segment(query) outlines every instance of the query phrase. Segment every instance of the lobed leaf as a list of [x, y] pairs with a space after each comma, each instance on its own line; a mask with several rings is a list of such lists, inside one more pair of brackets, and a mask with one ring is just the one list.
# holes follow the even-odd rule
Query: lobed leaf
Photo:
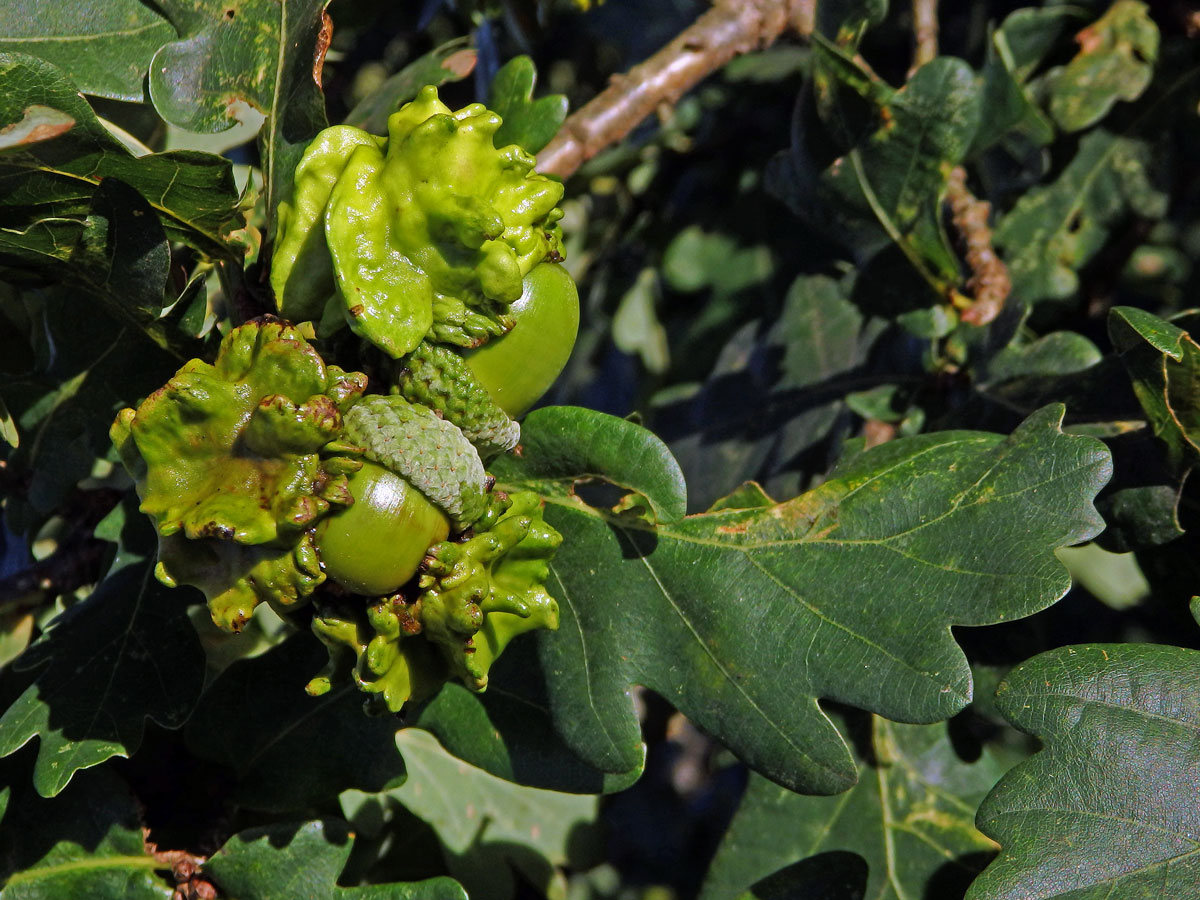
[[516, 56], [499, 69], [493, 77], [489, 89], [487, 106], [501, 116], [503, 124], [494, 136], [495, 146], [500, 147], [515, 143], [534, 156], [551, 141], [566, 119], [568, 108], [567, 96], [560, 94], [550, 95], [533, 100], [533, 93], [536, 82], [536, 69], [530, 56]]
[[0, 756], [8, 756], [37, 736], [39, 745], [33, 780], [38, 793], [47, 798], [59, 794], [78, 770], [97, 765], [114, 756], [130, 757], [140, 746], [147, 717], [165, 728], [179, 728], [188, 717], [204, 683], [204, 654], [184, 610], [188, 596], [168, 590], [152, 578], [150, 561], [126, 566], [109, 575], [87, 600], [65, 611], [17, 663], [20, 669], [42, 668], [38, 677], [0, 717]]
[[93, 900], [170, 900], [174, 891], [157, 871], [171, 867], [148, 852], [136, 802], [128, 787], [111, 771], [105, 767], [82, 774], [67, 791], [52, 800], [30, 795], [28, 787], [6, 787], [0, 796], [12, 794], [0, 824], [0, 876], [2, 900], [60, 900], [71, 896]]
[[592, 509], [565, 491], [547, 497], [546, 519], [565, 536], [547, 587], [560, 604], [560, 630], [539, 637], [541, 659], [559, 732], [586, 761], [607, 771], [629, 771], [640, 756], [639, 730], [627, 689], [636, 682], [656, 691], [762, 774], [785, 787], [811, 793], [836, 793], [853, 785], [857, 773], [846, 744], [817, 701], [835, 699], [901, 721], [932, 722], [952, 716], [971, 699], [971, 673], [949, 630], [955, 624], [983, 625], [1029, 615], [1061, 598], [1071, 582], [1052, 549], [1091, 538], [1103, 528], [1091, 502], [1111, 473], [1108, 452], [1095, 440], [1061, 434], [1062, 407], [1049, 407], [1034, 414], [1008, 438], [975, 432], [945, 432], [898, 440], [851, 458], [814, 491], [779, 505], [696, 515], [659, 529]]
[[353, 836], [343, 821], [324, 819], [296, 824], [280, 824], [246, 830], [235, 835], [204, 865], [204, 872], [222, 892], [222, 896], [260, 900], [467, 900], [464, 890], [450, 878], [434, 878], [419, 882], [349, 887], [338, 886], [337, 880], [351, 852]]
[[[950, 168], [962, 160], [973, 140], [980, 119], [979, 88], [975, 74], [964, 61], [941, 56], [917, 70], [903, 88], [891, 93], [886, 102], [876, 100], [879, 123], [875, 130], [838, 159], [822, 174], [816, 190], [824, 228], [833, 228], [861, 260], [893, 243], [932, 284], [958, 280], [957, 259], [941, 226], [940, 203]], [[800, 198], [790, 198], [793, 207]]]
[[944, 726], [900, 725], [875, 718], [872, 723], [872, 756], [859, 762], [859, 782], [848, 792], [832, 797], [803, 797], [757, 776], [752, 776], [749, 788], [711, 866], [702, 894], [702, 900], [731, 897], [781, 869], [841, 853], [853, 854], [868, 873], [864, 894], [878, 900], [898, 900], [931, 895], [957, 897], [994, 852], [996, 846], [974, 828], [975, 809], [1004, 769], [988, 755], [970, 765], [957, 756]]
[[686, 512], [686, 487], [682, 471], [666, 446], [651, 432], [632, 422], [592, 410], [576, 407], [544, 407], [529, 414], [523, 422], [521, 456], [502, 456], [493, 461], [492, 469], [497, 478], [510, 478], [570, 482], [584, 478], [601, 478], [643, 496], [660, 522], [674, 522]]
[[328, 0], [245, 0], [234, 5], [220, 0], [161, 0], [160, 6], [180, 34], [180, 39], [164, 45], [155, 55], [151, 66], [149, 93], [157, 112], [168, 122], [194, 132], [221, 132], [233, 127], [239, 119], [238, 103], [247, 105], [267, 116], [260, 135], [268, 221], [273, 223], [276, 205], [291, 196], [293, 172], [306, 146], [327, 123], [321, 89], [322, 66], [332, 27], [323, 12]]
[[1151, 82], [1159, 46], [1159, 30], [1150, 17], [1147, 5], [1139, 0], [1116, 0], [1103, 15], [1076, 35], [1079, 51], [1073, 59], [1051, 78], [1049, 110], [1063, 130], [1074, 131], [1088, 127], [1103, 118], [1118, 100], [1132, 101], [1140, 97]]
[[1149, 177], [1149, 149], [1143, 142], [1097, 129], [1082, 137], [1076, 154], [1054, 183], [1027, 192], [999, 222], [994, 236], [997, 246], [1004, 250], [1013, 284], [1013, 297], [1027, 303], [1070, 297], [1078, 289], [1080, 269], [1096, 256], [1108, 239], [1110, 230], [1130, 214], [1156, 218], [1165, 211], [1166, 197], [1153, 186]]
[[1012, 723], [1042, 740], [1045, 749], [1007, 774], [979, 808], [978, 827], [1001, 844], [1004, 850], [972, 886], [967, 900], [1051, 900], [1130, 900], [1134, 898], [1190, 896], [1200, 881], [1200, 768], [1200, 651], [1138, 643], [1065, 647], [1044, 653], [1011, 671], [997, 693], [998, 708]]

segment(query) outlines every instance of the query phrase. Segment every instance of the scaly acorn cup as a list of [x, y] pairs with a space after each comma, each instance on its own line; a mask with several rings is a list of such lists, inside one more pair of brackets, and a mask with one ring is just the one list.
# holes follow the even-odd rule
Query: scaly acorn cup
[[579, 313], [578, 294], [571, 276], [558, 264], [541, 263], [524, 277], [522, 295], [509, 309], [516, 323], [508, 333], [491, 339], [480, 348], [460, 354], [457, 349], [425, 341], [402, 359], [394, 390], [411, 401], [429, 407], [459, 427], [486, 460], [517, 445], [520, 428], [512, 418], [523, 414], [549, 389], [568, 361], [578, 331]]
[[434, 410], [446, 420], [458, 427], [485, 460], [515, 447], [520, 437], [520, 426], [498, 405], [461, 356], [452, 348], [423, 341], [414, 351], [402, 358], [403, 365], [396, 378], [395, 391], [406, 399]]
[[[282, 208], [271, 277], [280, 313], [292, 319], [314, 318], [324, 290], [332, 280], [335, 290], [320, 318], [322, 334], [346, 321], [356, 333], [396, 359], [412, 351], [424, 338], [471, 348], [511, 327], [506, 308], [522, 294], [522, 278], [539, 263], [563, 258], [560, 231], [562, 184], [534, 173], [534, 157], [514, 145], [496, 149], [492, 139], [502, 119], [478, 103], [453, 112], [439, 101], [435, 86], [426, 86], [414, 100], [389, 117], [387, 141], [341, 126], [322, 133], [307, 150], [297, 170], [293, 200]], [[324, 239], [311, 233], [323, 227]]]
[[367, 377], [328, 366], [293, 326], [268, 317], [237, 327], [224, 338], [214, 364], [193, 359], [137, 408], [122, 409], [109, 432], [125, 467], [135, 480], [143, 511], [155, 522], [160, 544], [156, 575], [165, 585], [192, 584], [205, 592], [215, 624], [229, 631], [240, 630], [259, 601], [268, 601], [285, 611], [306, 599], [325, 578], [312, 539], [312, 527], [332, 510], [353, 503], [346, 475], [361, 465], [353, 459], [322, 457], [321, 450], [342, 430], [342, 416], [364, 392]]
[[432, 696], [448, 678], [456, 678], [474, 692], [486, 689], [490, 666], [514, 636], [540, 628], [558, 628], [558, 605], [544, 588], [551, 559], [562, 537], [541, 518], [542, 499], [529, 491], [509, 495], [489, 494], [487, 509], [474, 526], [472, 536], [460, 542], [442, 542], [430, 548], [415, 600], [401, 594], [380, 598], [364, 607], [342, 601], [322, 604], [313, 619], [313, 631], [329, 649], [330, 663], [306, 688], [311, 695], [324, 694], [338, 680], [350, 676], [367, 696], [369, 712], [398, 712], [408, 701], [418, 702]]
[[367, 396], [345, 414], [341, 439], [325, 447], [326, 452], [341, 452], [368, 460], [348, 481], [355, 504], [320, 523], [315, 532], [316, 548], [328, 576], [348, 590], [371, 597], [393, 593], [413, 578], [429, 547], [470, 526], [483, 512], [489, 482], [478, 454], [460, 430], [425, 407], [410, 403], [400, 396]]

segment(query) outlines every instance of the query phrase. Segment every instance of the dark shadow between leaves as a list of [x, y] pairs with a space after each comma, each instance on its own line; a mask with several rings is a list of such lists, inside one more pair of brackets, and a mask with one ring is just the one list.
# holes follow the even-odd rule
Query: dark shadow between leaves
[[606, 523], [614, 535], [621, 549], [622, 558], [626, 560], [643, 559], [650, 557], [656, 550], [658, 543], [658, 536], [656, 532], [645, 527], [644, 523], [632, 522], [633, 527], [623, 527], [622, 521], [607, 519]]
[[805, 859], [781, 869], [754, 884], [743, 897], [751, 897], [757, 900], [862, 900], [865, 894], [869, 872], [867, 862], [860, 855], [847, 851], [829, 851]]
[[995, 853], [981, 851], [962, 855], [938, 868], [930, 878], [922, 895], [922, 900], [961, 900], [970, 886], [979, 874], [995, 857]]
[[127, 785], [108, 766], [80, 771], [63, 792], [53, 798], [44, 798], [36, 794], [32, 784], [31, 771], [37, 751], [33, 742], [0, 762], [0, 784], [10, 786], [11, 792], [0, 827], [0, 883], [15, 873], [31, 869], [59, 843], [66, 842], [76, 845], [88, 854], [94, 853], [113, 827], [140, 830], [141, 826], [134, 798]]

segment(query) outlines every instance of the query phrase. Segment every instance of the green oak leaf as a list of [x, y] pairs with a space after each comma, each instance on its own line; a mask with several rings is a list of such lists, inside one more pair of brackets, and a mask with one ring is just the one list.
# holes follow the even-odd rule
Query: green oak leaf
[[560, 792], [592, 794], [618, 792], [631, 786], [642, 773], [642, 760], [628, 772], [608, 774], [587, 765], [571, 752], [554, 730], [552, 714], [532, 642], [516, 641], [507, 648], [503, 656], [492, 665], [488, 690], [477, 694], [455, 683], [447, 683], [437, 695], [409, 716], [410, 725], [430, 731], [451, 754], [490, 774], [518, 784]]
[[32, 781], [40, 795], [51, 798], [61, 792], [77, 771], [102, 763], [113, 756], [130, 757], [140, 746], [147, 717], [165, 728], [179, 728], [188, 717], [204, 683], [204, 654], [185, 611], [187, 598], [160, 585], [152, 576], [152, 563], [143, 561], [110, 573], [89, 598], [56, 618], [48, 631], [15, 663], [19, 669], [41, 669], [35, 680], [0, 717], [0, 756], [8, 756], [37, 736], [40, 742]]
[[1082, 137], [1076, 155], [1053, 183], [1028, 191], [998, 223], [994, 242], [1002, 249], [1012, 278], [1014, 298], [1030, 304], [1043, 300], [1070, 297], [1078, 290], [1080, 269], [1096, 256], [1107, 242], [1110, 230], [1131, 214], [1157, 219], [1165, 211], [1166, 197], [1154, 187], [1149, 178], [1150, 153], [1146, 143], [1097, 129]]
[[228, 765], [237, 776], [234, 797], [240, 805], [259, 810], [285, 811], [329, 801], [345, 788], [379, 791], [400, 784], [405, 776], [404, 764], [395, 747], [394, 735], [399, 723], [394, 718], [364, 716], [361, 695], [350, 680], [318, 698], [305, 693], [304, 684], [326, 663], [325, 647], [307, 633], [294, 636], [260, 656], [232, 663], [203, 694], [184, 732], [189, 748], [198, 756]]
[[36, 270], [43, 276], [65, 282], [79, 294], [98, 299], [113, 317], [138, 329], [162, 347], [185, 343], [186, 339], [161, 318], [166, 295], [170, 250], [164, 230], [151, 205], [134, 189], [113, 176], [102, 180], [95, 190], [87, 215], [80, 220], [59, 220], [22, 231], [0, 233], [0, 257], [26, 270]]
[[515, 468], [525, 478], [574, 481], [582, 477], [598, 477], [641, 495], [661, 522], [673, 522], [684, 516], [687, 500], [684, 476], [670, 451], [652, 432], [632, 422], [584, 408], [556, 406], [535, 410], [525, 418], [522, 433], [522, 460], [518, 463], [514, 457], [498, 457], [492, 464], [492, 472], [498, 479]]
[[533, 93], [536, 81], [536, 69], [531, 57], [522, 55], [513, 58], [497, 71], [490, 84], [487, 106], [503, 118], [503, 124], [493, 137], [494, 143], [498, 148], [515, 143], [530, 153], [535, 155], [551, 141], [566, 119], [569, 104], [566, 95], [554, 94], [534, 100]]
[[904, 87], [892, 93], [876, 110], [880, 123], [876, 130], [838, 159], [822, 174], [817, 191], [824, 228], [834, 228], [863, 259], [894, 243], [932, 285], [951, 285], [958, 280], [958, 261], [941, 224], [941, 199], [950, 169], [962, 160], [971, 144], [980, 120], [979, 85], [975, 73], [963, 60], [941, 56], [917, 70]]
[[160, 0], [159, 5], [182, 37], [161, 47], [150, 66], [149, 93], [156, 109], [166, 121], [193, 132], [222, 132], [237, 125], [236, 102], [247, 104], [267, 117], [260, 135], [268, 221], [273, 225], [276, 205], [291, 196], [293, 172], [306, 146], [327, 123], [321, 86], [321, 63], [329, 37], [323, 34], [325, 0], [241, 0], [235, 3], [222, 0]]
[[810, 793], [837, 793], [853, 785], [857, 772], [845, 742], [818, 702], [818, 697], [849, 703], [900, 721], [931, 722], [950, 717], [971, 700], [971, 672], [950, 631], [952, 625], [980, 625], [1019, 618], [1044, 608], [1066, 593], [1071, 581], [1052, 550], [1088, 539], [1104, 527], [1091, 502], [1111, 474], [1109, 453], [1094, 439], [1061, 434], [1062, 406], [1050, 406], [1032, 415], [1010, 437], [976, 432], [943, 432], [896, 440], [846, 460], [818, 489], [775, 506], [701, 514], [658, 529], [592, 508], [558, 485], [529, 481], [546, 495], [546, 519], [565, 536], [546, 585], [560, 605], [560, 629], [537, 637], [557, 727], [574, 751], [606, 771], [629, 771], [641, 754], [639, 729], [628, 691], [634, 682], [656, 691], [757, 770], [781, 785]]
[[1158, 53], [1160, 35], [1157, 27], [1150, 17], [1147, 5], [1139, 0], [1116, 0], [1101, 17], [1075, 35], [1080, 51], [1067, 65], [1053, 75], [1050, 87], [1049, 112], [1065, 131], [1075, 131], [1088, 127], [1103, 118], [1118, 100], [1132, 101], [1140, 97], [1151, 82]]
[[1136, 898], [1193, 896], [1200, 879], [1200, 797], [1197, 779], [1200, 766], [1200, 651], [1139, 643], [1064, 647], [1044, 653], [1010, 671], [997, 692], [998, 709], [1011, 723], [1041, 739], [1044, 749], [1009, 771], [979, 808], [978, 828], [1001, 844], [1002, 852], [971, 887], [967, 900], [1052, 900], [1132, 900]]
[[987, 58], [981, 73], [981, 108], [988, 112], [982, 118], [972, 146], [972, 156], [1004, 139], [1010, 131], [1016, 131], [1038, 146], [1046, 145], [1055, 137], [1053, 124], [1037, 104], [1027, 83], [1038, 65], [1054, 46], [1069, 22], [1081, 14], [1075, 7], [1057, 7], [1046, 9], [1019, 9], [1008, 15], [992, 35], [987, 47]]
[[92, 6], [82, 15], [77, 7], [70, 4], [45, 4], [39, 0], [11, 0], [0, 7], [0, 52], [29, 53], [62, 68], [85, 94], [137, 102], [143, 101], [142, 85], [154, 51], [175, 37], [175, 30], [153, 7], [138, 0], [113, 0]]
[[1091, 367], [1101, 360], [1102, 354], [1092, 341], [1081, 334], [1071, 331], [1055, 331], [1028, 342], [1015, 342], [1004, 348], [987, 360], [984, 375], [985, 382], [997, 382], [1012, 378], [1069, 375]]
[[174, 28], [151, 6], [138, 0], [115, 0], [89, 5], [83, 15], [77, 5], [66, 3], [45, 3], [40, 0], [9, 0], [0, 6], [0, 52], [18, 52], [37, 56], [59, 67], [87, 94], [134, 102], [143, 101], [143, 84], [151, 58], [160, 45], [177, 37]]
[[1169, 461], [1174, 468], [1183, 469], [1195, 463], [1200, 455], [1200, 347], [1189, 332], [1148, 312], [1132, 307], [1115, 307], [1109, 314], [1109, 332], [1115, 348], [1131, 377], [1134, 390], [1155, 434], [1166, 444]]
[[80, 236], [80, 224], [93, 210], [93, 199], [103, 178], [116, 178], [135, 189], [153, 209], [169, 239], [184, 242], [211, 256], [240, 257], [228, 244], [234, 231], [244, 225], [230, 161], [213, 155], [187, 151], [157, 153], [136, 157], [105, 129], [76, 88], [58, 69], [43, 60], [19, 54], [0, 53], [0, 79], [6, 87], [0, 95], [0, 131], [19, 126], [35, 114], [45, 126], [29, 132], [27, 140], [0, 153], [0, 179], [21, 187], [0, 197], [6, 227], [0, 235], [0, 264], [27, 243], [59, 250], [74, 247]]
[[811, 797], [795, 794], [758, 776], [752, 776], [749, 788], [714, 860], [701, 895], [703, 900], [731, 897], [782, 868], [818, 854], [851, 851], [863, 860], [869, 872], [865, 894], [875, 900], [902, 900], [929, 895], [936, 883], [938, 897], [958, 896], [994, 853], [997, 847], [974, 828], [976, 807], [1004, 771], [988, 754], [970, 765], [957, 756], [944, 725], [901, 725], [873, 717], [869, 728], [873, 759], [859, 762], [859, 782], [851, 791], [832, 797]]
[[3, 789], [13, 794], [0, 823], [0, 900], [62, 900], [66, 898], [87, 898], [91, 900], [169, 900], [174, 892], [163, 872], [171, 866], [148, 853], [137, 803], [129, 789], [109, 768], [100, 768], [81, 774], [62, 795], [50, 800], [34, 795], [26, 785]]
[[399, 731], [396, 739], [411, 775], [406, 783], [388, 794], [435, 829], [446, 851], [449, 870], [476, 900], [509, 897], [514, 893], [508, 863], [542, 894], [553, 881], [555, 867], [572, 863], [574, 868], [585, 868], [587, 861], [585, 832], [592, 826], [598, 811], [597, 797], [553, 792], [514, 784], [500, 779], [449, 755], [432, 735], [418, 728]]
[[347, 887], [338, 886], [337, 881], [351, 852], [353, 836], [342, 820], [325, 819], [295, 824], [281, 824], [247, 830], [234, 835], [204, 866], [204, 873], [221, 890], [221, 896], [243, 900], [467, 900], [463, 888], [448, 878], [434, 878], [419, 882]]

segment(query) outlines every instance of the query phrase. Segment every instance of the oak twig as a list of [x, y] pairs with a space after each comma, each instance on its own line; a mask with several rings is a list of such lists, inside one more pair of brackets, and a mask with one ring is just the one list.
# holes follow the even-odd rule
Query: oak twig
[[991, 205], [973, 196], [966, 185], [966, 171], [961, 165], [951, 171], [947, 184], [946, 200], [950, 207], [953, 225], [965, 244], [967, 265], [972, 273], [967, 282], [968, 289], [973, 293], [974, 299], [962, 312], [961, 319], [970, 324], [981, 326], [991, 322], [1003, 308], [1011, 289], [1011, 280], [1006, 266], [992, 248], [992, 234], [989, 224]]
[[912, 0], [914, 40], [915, 44], [912, 66], [913, 72], [938, 56], [938, 33], [937, 0]]
[[787, 30], [804, 35], [812, 33], [815, 0], [715, 0], [713, 7], [651, 57], [622, 75], [613, 75], [610, 86], [569, 117], [549, 145], [538, 156], [538, 171], [566, 178], [604, 148], [622, 139], [664, 103], [673, 104], [689, 89], [735, 57], [770, 45]]

